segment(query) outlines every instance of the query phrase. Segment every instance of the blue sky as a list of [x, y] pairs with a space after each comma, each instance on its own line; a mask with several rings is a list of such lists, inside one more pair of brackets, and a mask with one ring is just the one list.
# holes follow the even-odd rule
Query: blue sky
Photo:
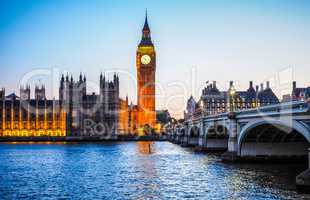
[[[145, 9], [148, 9], [150, 26], [157, 53], [157, 75], [156, 79], [162, 89], [157, 90], [160, 95], [157, 102], [157, 108], [169, 108], [177, 116], [181, 116], [187, 96], [193, 94], [197, 99], [206, 80], [217, 80], [220, 89], [226, 89], [229, 81], [234, 80], [238, 89], [247, 89], [248, 81], [252, 80], [257, 84], [269, 79], [279, 97], [289, 91], [290, 82], [294, 79], [298, 80], [298, 85], [310, 85], [309, 75], [310, 71], [310, 1], [304, 0], [233, 0], [172, 0], [168, 1], [132, 0], [125, 1], [109, 0], [88, 1], [84, 0], [0, 0], [0, 86], [6, 88], [6, 92], [18, 91], [19, 83], [27, 73], [40, 69], [68, 72], [77, 77], [80, 72], [85, 73], [89, 81], [98, 82], [100, 71], [122, 71], [120, 76], [122, 98], [128, 93], [130, 100], [135, 102], [136, 94], [134, 82], [129, 81], [129, 76], [122, 72], [128, 72], [134, 77], [136, 76], [135, 59], [135, 51], [141, 36], [141, 31], [144, 20]], [[51, 87], [59, 84], [51, 81], [51, 77], [42, 75], [42, 77], [35, 77], [30, 81], [31, 85], [40, 81], [47, 84], [48, 96], [57, 96], [57, 91]], [[181, 82], [186, 88], [185, 98], [170, 98], [182, 94], [181, 90], [177, 85]]]

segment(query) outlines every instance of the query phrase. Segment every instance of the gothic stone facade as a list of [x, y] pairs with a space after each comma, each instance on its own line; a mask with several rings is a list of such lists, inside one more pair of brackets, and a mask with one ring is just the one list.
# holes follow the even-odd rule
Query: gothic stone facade
[[71, 76], [70, 80], [67, 74], [66, 79], [63, 75], [60, 82], [59, 94], [60, 100], [68, 116], [67, 121], [68, 133], [72, 136], [111, 136], [117, 134], [119, 115], [119, 78], [115, 73], [112, 81], [107, 81], [105, 77], [101, 73], [100, 77], [99, 94], [93, 93], [88, 95], [87, 92], [86, 77], [81, 75], [80, 76], [78, 81], [74, 81]]

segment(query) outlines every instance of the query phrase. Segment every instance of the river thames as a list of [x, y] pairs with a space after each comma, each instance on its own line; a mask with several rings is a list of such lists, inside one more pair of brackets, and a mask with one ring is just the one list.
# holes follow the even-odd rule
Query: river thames
[[234, 164], [221, 162], [219, 155], [197, 153], [187, 148], [183, 148], [167, 142], [157, 142], [153, 143], [143, 142], [126, 142], [122, 143], [59, 143], [55, 144], [43, 143], [0, 143], [0, 199], [127, 199], [263, 199], [310, 199], [310, 195], [296, 193], [295, 187], [295, 176], [306, 168], [306, 166], [294, 164], [249, 164], [244, 163]]

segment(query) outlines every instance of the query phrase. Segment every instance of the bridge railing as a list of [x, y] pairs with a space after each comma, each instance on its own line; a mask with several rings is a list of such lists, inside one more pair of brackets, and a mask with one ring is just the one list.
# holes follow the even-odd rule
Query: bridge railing
[[[269, 105], [251, 109], [235, 111], [236, 116], [257, 115], [268, 115], [274, 113], [281, 114], [292, 113], [305, 112], [309, 112], [310, 108], [310, 102], [302, 101], [291, 101], [293, 102], [288, 102], [277, 104]], [[198, 121], [202, 119], [207, 120], [220, 119], [227, 118], [229, 114], [229, 112], [212, 115], [207, 115], [206, 113], [202, 112], [201, 111], [200, 115], [194, 115], [191, 119], [187, 119], [186, 123], [188, 123]]]
[[261, 115], [273, 113], [285, 114], [286, 113], [306, 112], [308, 112], [310, 107], [308, 102], [300, 101], [292, 101], [294, 102], [289, 102], [272, 105], [265, 106], [253, 109], [245, 110], [240, 111], [236, 112], [236, 115]]

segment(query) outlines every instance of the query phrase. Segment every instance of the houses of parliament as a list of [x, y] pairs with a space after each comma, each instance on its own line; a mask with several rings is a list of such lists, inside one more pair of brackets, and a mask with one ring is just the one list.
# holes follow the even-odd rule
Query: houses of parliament
[[[142, 31], [142, 37], [136, 52], [137, 86], [137, 106], [128, 101], [128, 96], [124, 99], [120, 98], [120, 81], [118, 75], [114, 74], [111, 81], [103, 74], [98, 77], [99, 81], [99, 89], [98, 94], [94, 93], [91, 94], [87, 93], [87, 85], [86, 76], [81, 74], [75, 79], [68, 75], [61, 75], [59, 89], [59, 99], [47, 99], [45, 93], [45, 87], [42, 85], [35, 85], [34, 98], [31, 98], [29, 85], [20, 86], [20, 93], [18, 97], [15, 93], [6, 95], [5, 89], [0, 89], [0, 136], [8, 137], [13, 136], [34, 136], [104, 136], [108, 137], [120, 135], [144, 135], [161, 132], [161, 125], [165, 124], [170, 117], [168, 111], [161, 111], [156, 114], [155, 107], [155, 86], [156, 64], [156, 54], [154, 45], [151, 38], [151, 33], [146, 14], [144, 25]], [[256, 108], [262, 106], [279, 103], [280, 101], [273, 92], [267, 82], [265, 89], [262, 84], [259, 90], [259, 86], [253, 87], [253, 82], [250, 82], [248, 90], [244, 91], [237, 91], [231, 81], [228, 91], [220, 91], [217, 87], [215, 81], [203, 89], [200, 99], [196, 102], [193, 97], [188, 98], [184, 119], [187, 120], [202, 113], [206, 115], [210, 115], [237, 110]], [[310, 88], [297, 88], [294, 81], [292, 94], [285, 97], [283, 100], [294, 100], [309, 98], [310, 94]]]
[[151, 33], [146, 15], [142, 33], [142, 38], [137, 48], [136, 55], [137, 83], [138, 88], [137, 97], [137, 105], [129, 104], [127, 96], [125, 100], [119, 97], [119, 78], [117, 74], [114, 75], [112, 80], [108, 80], [102, 73], [99, 78], [99, 93], [88, 94], [86, 89], [87, 85], [86, 77], [81, 74], [77, 80], [67, 75], [62, 75], [60, 80], [59, 93], [59, 99], [48, 100], [45, 95], [45, 87], [42, 85], [35, 87], [35, 98], [30, 98], [30, 85], [20, 86], [20, 95], [18, 96], [14, 93], [6, 96], [4, 88], [0, 92], [0, 136], [110, 136], [108, 137], [122, 134], [138, 134], [142, 135], [159, 131], [159, 125], [156, 121], [155, 102], [155, 88], [156, 56], [155, 49], [151, 37]]

